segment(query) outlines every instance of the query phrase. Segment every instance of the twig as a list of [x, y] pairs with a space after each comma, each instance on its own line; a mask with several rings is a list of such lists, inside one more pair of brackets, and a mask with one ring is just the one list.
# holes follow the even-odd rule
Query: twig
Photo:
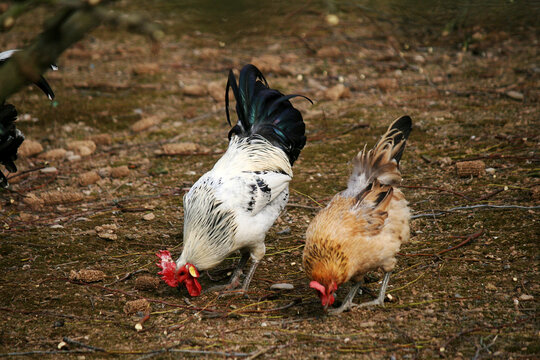
[[463, 198], [470, 201], [473, 200], [473, 199], [461, 193], [451, 190], [442, 188], [425, 186], [409, 185], [400, 185], [400, 187], [414, 189], [422, 189], [433, 190], [441, 192], [445, 192], [453, 194]]
[[316, 207], [312, 206], [299, 204], [293, 203], [289, 203], [285, 206], [290, 207], [302, 208], [312, 210], [318, 210], [322, 209], [320, 207]]
[[67, 337], [63, 337], [63, 340], [65, 343], [77, 346], [91, 350], [97, 352], [107, 352], [106, 350], [102, 348], [96, 347], [79, 342], [71, 339]]
[[484, 230], [482, 228], [481, 230], [475, 233], [470, 235], [464, 240], [460, 243], [450, 248], [437, 252], [436, 255], [441, 255], [445, 253], [456, 249], [465, 245], [471, 241], [479, 237], [483, 234]]
[[495, 205], [483, 204], [474, 205], [457, 207], [446, 210], [436, 210], [439, 212], [416, 214], [412, 216], [411, 215], [411, 219], [415, 219], [425, 217], [434, 217], [446, 215], [447, 213], [460, 210], [468, 210], [480, 208], [486, 208], [509, 209], [522, 209], [527, 210], [540, 209], [540, 206], [531, 206], [509, 205]]
[[35, 168], [34, 168], [19, 172], [12, 175], [8, 176], [8, 180], [10, 180], [19, 176], [20, 176], [33, 172], [38, 171], [45, 168], [47, 166], [40, 166]]
[[33, 351], [19, 352], [4, 353], [0, 353], [0, 357], [7, 357], [35, 355], [42, 355], [65, 354], [80, 354], [93, 353], [93, 351], [87, 350], [34, 350]]
[[440, 347], [440, 352], [444, 352], [450, 343], [451, 343], [460, 337], [471, 333], [488, 329], [495, 330], [499, 330], [508, 327], [514, 326], [523, 323], [535, 317], [531, 316], [514, 322], [509, 323], [505, 323], [497, 326], [485, 326], [477, 327], [467, 330], [462, 331], [455, 335], [445, 342], [443, 346]]
[[110, 292], [122, 294], [128, 296], [146, 300], [149, 302], [157, 303], [173, 307], [182, 308], [182, 309], [203, 310], [211, 312], [215, 312], [218, 310], [207, 309], [203, 308], [172, 303], [161, 300], [146, 297], [131, 293], [121, 290], [107, 287], [102, 285], [85, 283], [72, 280], [66, 278], [57, 278], [57, 280], [70, 282], [71, 284], [86, 286], [104, 290]]
[[150, 271], [147, 269], [139, 269], [134, 271], [124, 274], [126, 275], [121, 278], [117, 279], [111, 283], [105, 284], [105, 286], [110, 286], [116, 283], [121, 282], [127, 280], [133, 276], [134, 275], [139, 273], [144, 272], [148, 273]]
[[[412, 257], [417, 256], [434, 257], [438, 257], [443, 254], [461, 247], [465, 245], [471, 241], [479, 237], [483, 234], [484, 230], [483, 229], [479, 231], [470, 235], [466, 235], [464, 240], [458, 244], [450, 248], [442, 250], [436, 253], [422, 253], [408, 254], [398, 253], [398, 255]], [[459, 236], [459, 238], [464, 238], [461, 236]]]

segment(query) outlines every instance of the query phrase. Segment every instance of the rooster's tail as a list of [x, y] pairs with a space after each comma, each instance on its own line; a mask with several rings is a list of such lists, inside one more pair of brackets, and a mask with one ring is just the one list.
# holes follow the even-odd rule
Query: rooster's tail
[[238, 123], [229, 131], [229, 138], [233, 135], [244, 137], [258, 135], [263, 137], [274, 145], [282, 149], [287, 155], [291, 164], [297, 159], [306, 141], [304, 124], [301, 113], [291, 105], [290, 99], [299, 96], [309, 99], [301, 95], [285, 95], [277, 90], [269, 88], [266, 79], [255, 65], [248, 64], [241, 69], [238, 85], [232, 70], [230, 71], [225, 95], [227, 119], [231, 125], [228, 94], [230, 87], [236, 100], [236, 110], [238, 117]]
[[[0, 104], [0, 164], [3, 164], [9, 172], [14, 172], [18, 171], [14, 162], [17, 158], [17, 150], [24, 140], [24, 136], [20, 130], [16, 129], [15, 124], [17, 117], [17, 112], [14, 106], [10, 104]], [[7, 179], [0, 170], [0, 187], [7, 187]]]
[[348, 183], [348, 188], [342, 193], [346, 196], [355, 196], [376, 180], [385, 185], [392, 185], [399, 184], [402, 178], [399, 168], [399, 162], [404, 150], [406, 141], [411, 131], [412, 125], [412, 119], [408, 116], [403, 116], [392, 123], [386, 132], [372, 150], [366, 152], [365, 148], [357, 154], [353, 161], [354, 165], [353, 171]]

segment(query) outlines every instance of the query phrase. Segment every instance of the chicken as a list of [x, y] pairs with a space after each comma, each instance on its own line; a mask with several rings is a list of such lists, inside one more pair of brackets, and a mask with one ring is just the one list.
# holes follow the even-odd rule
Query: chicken
[[[3, 164], [9, 172], [16, 172], [17, 168], [14, 162], [17, 158], [17, 150], [24, 140], [24, 136], [22, 132], [16, 128], [15, 123], [17, 116], [17, 112], [14, 106], [3, 102], [0, 106], [0, 164]], [[54, 100], [54, 93], [46, 80], [41, 76], [39, 80], [35, 84], [47, 95], [50, 100]], [[0, 66], [6, 62], [17, 50], [10, 50], [0, 53]], [[8, 182], [6, 177], [0, 170], [0, 187], [4, 188], [8, 186]], [[56, 65], [51, 64], [51, 68], [55, 70], [57, 69]]]
[[[355, 283], [339, 308], [328, 310], [332, 314], [338, 314], [355, 306], [383, 305], [386, 290], [390, 275], [396, 264], [396, 255], [402, 243], [408, 241], [410, 212], [403, 194], [396, 186], [401, 182], [401, 174], [398, 166], [413, 124], [409, 116], [403, 116], [392, 123], [386, 132], [373, 149], [366, 153], [366, 147], [353, 159], [354, 167], [349, 180], [347, 189], [335, 195], [327, 207], [320, 211], [309, 225], [306, 234], [306, 242], [303, 254], [303, 266], [307, 276], [311, 281], [309, 285], [317, 291], [324, 309], [333, 304], [335, 299], [334, 294], [339, 286], [351, 280]], [[378, 299], [357, 305], [352, 302], [361, 285], [365, 273], [382, 268], [385, 273]]]
[[184, 247], [181, 255], [174, 265], [169, 253], [163, 250], [156, 255], [161, 259], [157, 265], [163, 270], [159, 273], [170, 286], [185, 285], [191, 297], [201, 294], [201, 286], [198, 281], [199, 271], [212, 269], [238, 249], [241, 253], [241, 258], [229, 284], [223, 288], [228, 291], [238, 289], [243, 268], [251, 257], [252, 264], [238, 293], [246, 293], [257, 266], [265, 254], [265, 235], [287, 204], [289, 193], [289, 183], [293, 177], [292, 166], [306, 142], [305, 126], [300, 112], [288, 100], [301, 95], [284, 95], [279, 91], [269, 88], [265, 78], [255, 66], [248, 64], [241, 70], [238, 85], [232, 71], [230, 71], [225, 94], [227, 120], [230, 124], [228, 93], [231, 88], [236, 100], [237, 123], [229, 132], [229, 145], [227, 150], [210, 171], [201, 177], [184, 197]]

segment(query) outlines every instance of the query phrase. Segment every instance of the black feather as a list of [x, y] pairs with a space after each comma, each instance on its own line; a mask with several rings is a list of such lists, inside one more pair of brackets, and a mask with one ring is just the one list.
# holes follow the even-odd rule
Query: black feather
[[[2, 104], [0, 107], [0, 163], [4, 165], [9, 172], [14, 172], [18, 171], [14, 162], [17, 158], [17, 150], [24, 140], [24, 136], [20, 130], [16, 129], [15, 125], [15, 121], [17, 117], [17, 112], [14, 106], [10, 104]], [[6, 187], [8, 184], [7, 179], [0, 170], [0, 187]]]
[[302, 97], [312, 102], [309, 98], [302, 95], [285, 95], [277, 90], [270, 88], [262, 73], [254, 65], [248, 64], [241, 69], [238, 84], [232, 70], [230, 71], [226, 88], [225, 98], [227, 121], [231, 125], [229, 109], [229, 88], [231, 89], [236, 100], [236, 111], [238, 118], [238, 123], [229, 131], [229, 138], [233, 135], [248, 137], [255, 135], [262, 136], [276, 146], [282, 149], [287, 155], [291, 164], [297, 159], [306, 141], [304, 124], [301, 113], [295, 109], [289, 100], [295, 97]]
[[[394, 140], [394, 144], [397, 144], [404, 140], [407, 140], [412, 129], [412, 121], [409, 116], [405, 115], [398, 119], [391, 125], [390, 130], [395, 130]], [[395, 154], [394, 159], [399, 163], [405, 147], [403, 143], [400, 150]]]

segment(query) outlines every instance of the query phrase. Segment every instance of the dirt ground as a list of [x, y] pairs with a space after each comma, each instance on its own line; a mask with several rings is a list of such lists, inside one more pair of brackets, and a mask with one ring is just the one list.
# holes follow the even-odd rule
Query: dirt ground
[[[33, 86], [8, 99], [20, 112], [18, 127], [44, 149], [26, 147], [18, 161], [19, 173], [11, 175], [11, 191], [0, 191], [0, 356], [16, 357], [16, 353], [53, 358], [93, 359], [109, 358], [164, 359], [183, 357], [268, 359], [401, 358], [536, 358], [540, 356], [538, 319], [539, 279], [539, 75], [537, 29], [521, 28], [514, 33], [478, 26], [459, 33], [432, 33], [387, 22], [361, 9], [336, 12], [338, 23], [326, 11], [295, 3], [291, 10], [276, 9], [268, 19], [249, 11], [222, 20], [167, 8], [147, 9], [133, 6], [162, 24], [166, 34], [158, 49], [142, 37], [101, 27], [59, 58], [59, 71], [45, 74], [57, 96], [52, 104]], [[248, 299], [237, 297], [218, 298], [213, 292], [190, 299], [187, 293], [156, 282], [155, 251], [168, 248], [176, 258], [181, 253], [183, 217], [182, 196], [201, 175], [210, 169], [227, 147], [227, 126], [223, 101], [227, 72], [251, 61], [260, 67], [272, 87], [309, 96], [316, 104], [294, 99], [306, 122], [308, 142], [295, 165], [289, 205], [267, 235], [267, 254], [255, 274]], [[301, 259], [306, 227], [319, 208], [346, 185], [351, 159], [366, 143], [371, 147], [393, 119], [409, 113], [414, 125], [401, 165], [404, 178], [402, 188], [416, 217], [411, 223], [411, 241], [403, 246], [390, 285], [385, 307], [355, 310], [332, 318], [325, 315], [301, 268]], [[20, 25], [0, 38], [1, 49], [19, 47], [40, 29], [32, 17], [22, 17]], [[203, 288], [225, 282], [237, 256], [202, 277]], [[383, 274], [370, 274], [367, 286], [375, 293]], [[280, 292], [269, 289], [273, 283], [292, 283], [294, 290]], [[462, 169], [461, 161], [477, 161], [470, 172]], [[338, 303], [349, 290], [346, 285], [337, 294]], [[358, 295], [358, 301], [369, 301], [373, 294]], [[487, 204], [521, 208], [476, 207]]]

